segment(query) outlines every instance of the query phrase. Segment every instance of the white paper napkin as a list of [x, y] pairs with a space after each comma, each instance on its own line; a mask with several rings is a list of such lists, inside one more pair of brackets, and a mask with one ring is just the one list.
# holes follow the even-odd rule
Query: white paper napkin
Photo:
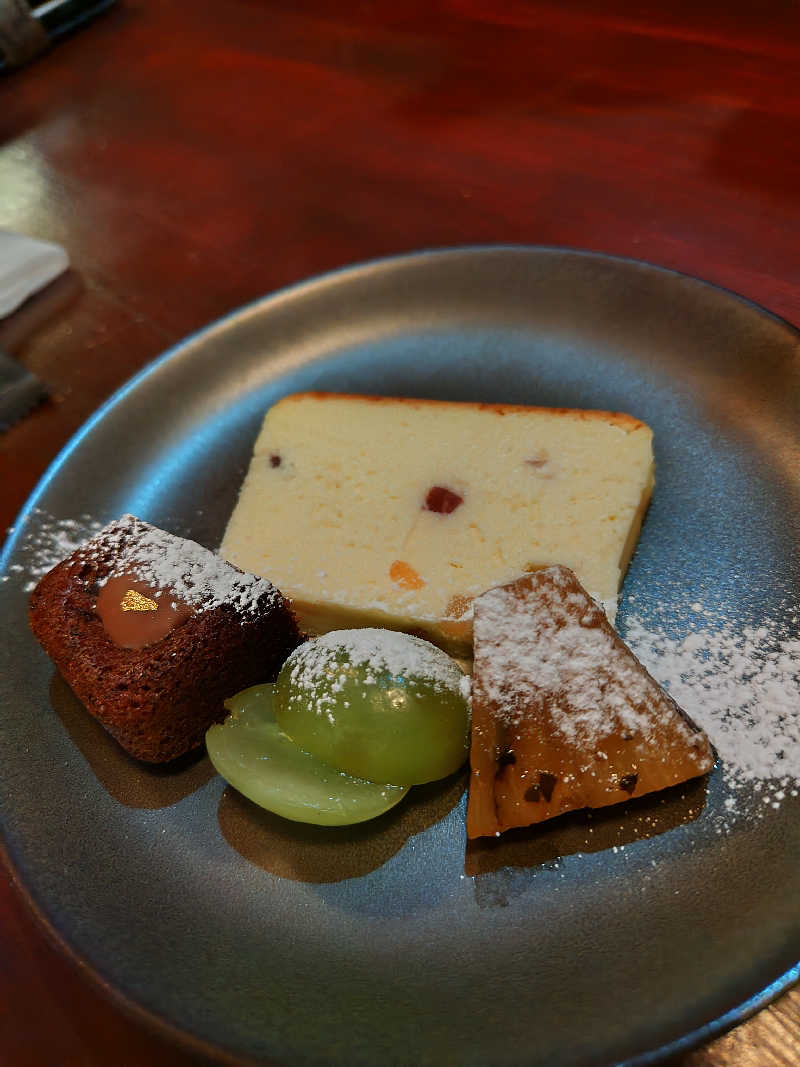
[[27, 237], [0, 229], [0, 317], [8, 315], [32, 294], [52, 281], [69, 266], [69, 259], [65, 250], [59, 245], [46, 241]]

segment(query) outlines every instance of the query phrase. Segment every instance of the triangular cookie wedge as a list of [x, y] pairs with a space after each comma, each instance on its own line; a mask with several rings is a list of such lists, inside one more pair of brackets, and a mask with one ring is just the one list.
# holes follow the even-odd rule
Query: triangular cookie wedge
[[642, 666], [568, 568], [552, 565], [487, 592], [474, 600], [474, 658], [471, 761], [467, 830], [469, 838], [498, 834], [510, 828], [527, 826], [575, 809], [603, 807], [686, 781], [710, 770], [716, 758], [708, 739]]

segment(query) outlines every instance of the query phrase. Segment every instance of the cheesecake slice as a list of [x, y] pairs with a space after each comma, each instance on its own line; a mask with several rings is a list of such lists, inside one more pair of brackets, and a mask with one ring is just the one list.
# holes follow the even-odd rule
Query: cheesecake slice
[[475, 599], [472, 723], [467, 831], [472, 839], [534, 824], [571, 810], [602, 807], [672, 786], [710, 771], [715, 755], [707, 738], [637, 660], [568, 568], [554, 565], [492, 590]]
[[269, 576], [291, 599], [301, 627], [312, 633], [366, 626], [413, 631], [458, 655], [471, 655], [473, 597], [494, 586], [552, 562], [568, 564], [613, 618], [618, 590], [633, 550], [653, 484], [652, 433], [646, 425], [631, 416], [605, 412], [311, 393], [287, 396], [267, 412], [241, 493], [219, 551], [241, 569]]

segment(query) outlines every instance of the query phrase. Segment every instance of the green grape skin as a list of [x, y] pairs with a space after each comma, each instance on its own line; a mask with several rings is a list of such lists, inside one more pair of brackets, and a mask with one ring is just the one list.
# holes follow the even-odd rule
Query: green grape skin
[[230, 713], [224, 722], [210, 727], [206, 735], [207, 750], [213, 766], [238, 791], [258, 805], [289, 820], [326, 826], [345, 826], [375, 818], [395, 806], [407, 793], [408, 787], [366, 781], [344, 774], [301, 749], [283, 733], [274, 716], [274, 684], [253, 686], [237, 694], [224, 704]]
[[418, 784], [440, 779], [456, 771], [468, 756], [469, 708], [459, 685], [463, 673], [445, 653], [420, 639], [388, 631], [371, 630], [372, 635], [388, 634], [394, 648], [404, 651], [397, 641], [416, 642], [407, 655], [410, 662], [419, 662], [420, 650], [431, 667], [431, 673], [377, 669], [359, 660], [357, 652], [348, 651], [348, 643], [363, 641], [364, 631], [338, 631], [300, 646], [287, 660], [276, 681], [276, 718], [282, 728], [299, 746], [346, 773], [374, 780]]

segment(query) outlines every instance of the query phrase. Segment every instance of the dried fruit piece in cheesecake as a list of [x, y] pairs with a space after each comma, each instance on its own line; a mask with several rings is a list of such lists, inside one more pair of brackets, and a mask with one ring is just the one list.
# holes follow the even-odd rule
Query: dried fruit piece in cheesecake
[[715, 758], [708, 739], [648, 673], [615, 632], [600, 607], [586, 593], [570, 569], [553, 565], [486, 592], [475, 600], [471, 768], [467, 823], [468, 837], [495, 835], [513, 827], [527, 826], [571, 810], [606, 806], [682, 782], [710, 771]]

